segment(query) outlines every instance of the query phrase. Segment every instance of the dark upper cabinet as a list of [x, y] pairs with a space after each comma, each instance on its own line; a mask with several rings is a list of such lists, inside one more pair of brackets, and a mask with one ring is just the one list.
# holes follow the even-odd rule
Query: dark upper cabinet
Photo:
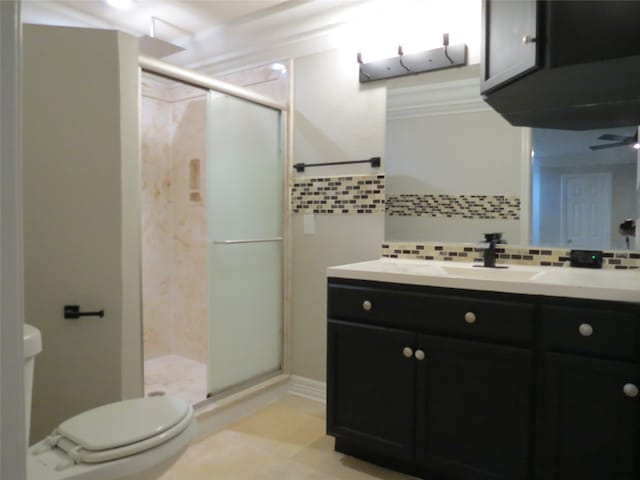
[[543, 128], [576, 129], [590, 129], [640, 124], [640, 90], [636, 87], [640, 74], [640, 1], [533, 1], [483, 0], [483, 13], [481, 89], [485, 101], [513, 125]]
[[495, 1], [488, 0], [483, 3], [482, 71], [481, 86], [482, 92], [487, 92], [505, 83], [513, 80], [538, 67], [539, 56], [537, 52], [537, 6], [536, 0], [520, 1]]

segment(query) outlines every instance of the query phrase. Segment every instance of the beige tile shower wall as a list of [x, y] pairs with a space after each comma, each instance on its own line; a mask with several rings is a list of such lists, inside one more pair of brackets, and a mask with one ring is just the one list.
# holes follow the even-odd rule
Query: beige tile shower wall
[[148, 359], [169, 354], [176, 354], [201, 362], [207, 362], [207, 275], [205, 181], [205, 149], [206, 99], [205, 92], [188, 86], [173, 87], [143, 80], [142, 91], [142, 143], [143, 261], [144, 357]]
[[207, 287], [206, 204], [205, 180], [206, 124], [206, 97], [203, 93], [194, 98], [194, 92], [190, 92], [185, 100], [175, 101], [172, 105], [172, 172], [173, 184], [171, 201], [174, 222], [173, 239], [173, 317], [172, 325], [173, 353], [201, 362], [207, 362], [208, 351], [207, 346]]
[[147, 359], [171, 353], [171, 329], [172, 307], [171, 297], [172, 283], [172, 222], [171, 199], [171, 146], [170, 137], [171, 103], [144, 95], [141, 101], [141, 144], [142, 164], [141, 168], [142, 186], [142, 244], [143, 326], [144, 358]]

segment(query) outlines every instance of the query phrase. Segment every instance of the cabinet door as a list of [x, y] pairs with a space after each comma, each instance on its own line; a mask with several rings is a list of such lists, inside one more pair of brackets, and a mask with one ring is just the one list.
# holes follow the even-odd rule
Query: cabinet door
[[510, 0], [484, 0], [483, 5], [483, 15], [481, 81], [481, 92], [484, 93], [537, 67], [538, 63], [538, 49], [536, 36], [537, 18], [537, 2], [533, 0], [514, 1]]
[[640, 366], [631, 363], [617, 362], [563, 354], [545, 354], [542, 371], [544, 380], [541, 386], [537, 444], [536, 480], [565, 480], [571, 478], [583, 480], [634, 480], [640, 478], [639, 462], [640, 396], [630, 396], [634, 388], [625, 385], [640, 385]]
[[560, 1], [545, 1], [545, 15], [547, 39], [546, 65], [552, 68], [584, 63], [606, 61], [618, 58], [640, 55], [640, 29], [637, 22], [640, 17], [640, 2], [624, 0], [582, 0]]
[[377, 452], [399, 459], [413, 458], [415, 430], [414, 408], [415, 400], [415, 360], [406, 348], [413, 350], [415, 343], [415, 334], [400, 330], [334, 321], [328, 321], [327, 402], [327, 434], [346, 439], [370, 451]]
[[418, 361], [417, 452], [418, 461], [429, 469], [458, 478], [519, 480], [529, 478], [532, 415], [533, 355], [530, 350], [497, 345], [424, 336], [418, 336], [418, 348], [424, 352], [424, 360]]

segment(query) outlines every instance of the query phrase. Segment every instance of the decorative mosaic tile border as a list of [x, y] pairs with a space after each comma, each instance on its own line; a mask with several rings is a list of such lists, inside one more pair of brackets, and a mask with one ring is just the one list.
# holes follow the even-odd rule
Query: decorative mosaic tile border
[[385, 210], [385, 175], [359, 175], [357, 176], [296, 178], [292, 187], [291, 198], [293, 213], [305, 214], [309, 213], [326, 214], [383, 214]]
[[[463, 262], [482, 262], [482, 249], [475, 244], [465, 243], [420, 243], [390, 242], [382, 245], [382, 257], [395, 258]], [[535, 247], [500, 245], [496, 248], [497, 256], [497, 264], [535, 265], [564, 267], [569, 265], [570, 259], [570, 250], [562, 249], [547, 249]], [[640, 252], [614, 251], [604, 251], [603, 256], [603, 269], [640, 269]]]
[[494, 195], [456, 195], [434, 194], [402, 194], [398, 195], [387, 195], [386, 214], [394, 216], [417, 216], [478, 219], [497, 219], [518, 220], [520, 216], [520, 198], [516, 196]]

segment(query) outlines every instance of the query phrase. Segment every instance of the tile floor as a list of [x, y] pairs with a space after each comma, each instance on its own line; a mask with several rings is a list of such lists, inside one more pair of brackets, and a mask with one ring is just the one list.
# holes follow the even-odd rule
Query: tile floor
[[177, 355], [167, 355], [147, 360], [144, 363], [145, 396], [162, 394], [178, 397], [192, 404], [206, 399], [207, 389], [207, 372], [205, 364]]
[[333, 451], [334, 439], [325, 434], [325, 405], [289, 394], [282, 399], [229, 427], [191, 445], [185, 453], [160, 480], [360, 480], [407, 480], [413, 478]]

